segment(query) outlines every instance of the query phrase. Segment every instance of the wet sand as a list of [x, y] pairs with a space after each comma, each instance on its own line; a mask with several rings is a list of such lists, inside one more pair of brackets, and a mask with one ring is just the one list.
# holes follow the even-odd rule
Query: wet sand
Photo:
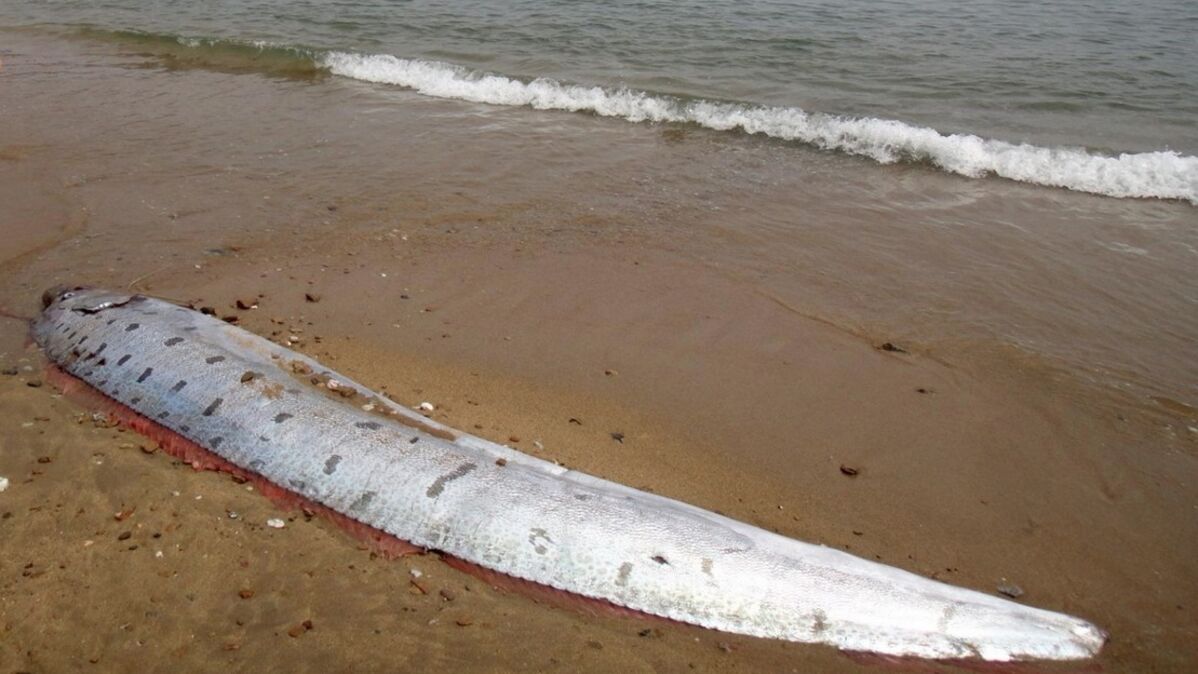
[[[623, 223], [607, 227], [570, 212], [558, 224], [530, 218], [519, 204], [424, 201], [405, 193], [384, 204], [339, 193], [302, 192], [270, 175], [271, 157], [259, 153], [255, 172], [205, 169], [193, 157], [117, 147], [108, 155], [70, 151], [76, 141], [60, 119], [18, 115], [0, 133], [0, 308], [31, 316], [43, 288], [61, 281], [130, 288], [209, 307], [260, 334], [276, 337], [409, 405], [433, 402], [437, 420], [587, 472], [694, 503], [790, 536], [843, 549], [987, 593], [1006, 581], [1023, 589], [1022, 602], [1085, 617], [1110, 631], [1113, 640], [1096, 662], [1028, 667], [1026, 671], [1186, 672], [1198, 665], [1192, 646], [1198, 627], [1198, 434], [1187, 430], [1186, 409], [1172, 418], [1097, 395], [1073, 377], [1018, 358], [962, 360], [898, 339], [906, 353], [879, 350], [886, 336], [848, 332], [811, 317], [787, 299]], [[0, 474], [12, 482], [0, 499], [0, 669], [20, 671], [234, 668], [273, 671], [866, 671], [877, 668], [824, 647], [771, 642], [674, 625], [555, 609], [497, 590], [428, 556], [391, 561], [376, 558], [340, 532], [291, 512], [283, 529], [265, 526], [280, 510], [226, 476], [192, 471], [130, 434], [107, 428], [39, 382], [41, 363], [19, 321], [0, 319], [0, 365], [18, 373], [0, 376]], [[153, 125], [113, 135], [170, 144]], [[965, 671], [951, 665], [915, 663], [911, 671]], [[258, 309], [237, 310], [235, 300], [254, 298]]]

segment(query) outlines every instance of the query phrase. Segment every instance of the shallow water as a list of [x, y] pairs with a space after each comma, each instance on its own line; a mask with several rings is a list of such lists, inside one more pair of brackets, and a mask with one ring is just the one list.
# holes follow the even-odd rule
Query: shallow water
[[1050, 4], [965, 2], [667, 2], [631, 0], [594, 4], [525, 0], [496, 3], [226, 1], [201, 4], [156, 0], [21, 2], [0, 7], [0, 24], [87, 28], [93, 36], [158, 47], [185, 47], [187, 59], [241, 60], [247, 66], [326, 70], [341, 76], [411, 88], [427, 95], [495, 104], [582, 111], [625, 119], [685, 122], [721, 130], [745, 131], [816, 147], [866, 156], [881, 162], [918, 161], [965, 176], [997, 175], [1020, 181], [1116, 196], [1153, 196], [1198, 201], [1198, 84], [1192, 66], [1198, 59], [1192, 35], [1198, 19], [1193, 6], [1179, 0], [1153, 0], [1128, 9], [1084, 0]]
[[[73, 158], [81, 147], [109, 172], [112, 162], [153, 165], [157, 175], [195, 175], [193, 192], [179, 196], [199, 212], [218, 211], [247, 228], [266, 230], [327, 194], [350, 204], [335, 227], [384, 227], [391, 222], [472, 222], [471, 236], [495, 237], [569, 234], [648, 239], [704, 261], [720, 272], [752, 284], [785, 309], [823, 319], [875, 341], [896, 341], [954, 363], [1001, 361], [1066, 374], [1148, 407], [1191, 418], [1198, 403], [1198, 227], [1198, 210], [1184, 200], [1116, 199], [998, 179], [969, 179], [939, 170], [929, 161], [886, 165], [850, 153], [821, 151], [806, 144], [676, 122], [629, 123], [618, 119], [423, 95], [410, 89], [332, 76], [319, 57], [226, 42], [200, 45], [168, 36], [70, 30], [5, 32], [9, 110], [63, 131], [54, 141]], [[23, 59], [23, 48], [65, 36], [60, 56]], [[64, 93], [85, 100], [104, 100], [101, 116], [59, 105]], [[196, 16], [180, 22], [182, 33], [213, 32]], [[249, 6], [241, 5], [247, 33], [256, 35]], [[271, 77], [278, 96], [255, 81]], [[124, 9], [111, 12], [111, 23], [121, 23]]]

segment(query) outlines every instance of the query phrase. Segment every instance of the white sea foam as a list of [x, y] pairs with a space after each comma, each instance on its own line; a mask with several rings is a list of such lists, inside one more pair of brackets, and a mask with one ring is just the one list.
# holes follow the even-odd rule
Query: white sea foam
[[638, 122], [688, 122], [718, 130], [738, 130], [868, 157], [884, 164], [905, 160], [929, 162], [947, 171], [969, 177], [995, 175], [1018, 181], [1116, 197], [1178, 198], [1198, 205], [1198, 158], [1171, 151], [1143, 152], [1106, 156], [1071, 147], [1044, 147], [987, 139], [971, 134], [944, 134], [934, 129], [886, 119], [854, 118], [805, 111], [791, 107], [774, 107], [700, 100], [684, 100], [632, 90], [565, 84], [546, 78], [527, 82], [500, 75], [484, 74], [443, 62], [403, 59], [392, 56], [331, 52], [322, 56], [322, 65], [337, 75], [370, 82], [402, 86], [430, 96], [506, 106], [526, 106], [543, 110], [581, 111]]

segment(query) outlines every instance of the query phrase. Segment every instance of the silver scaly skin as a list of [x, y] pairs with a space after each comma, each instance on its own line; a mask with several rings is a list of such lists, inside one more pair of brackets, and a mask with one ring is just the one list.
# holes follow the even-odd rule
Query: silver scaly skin
[[[583, 474], [443, 426], [383, 398], [313, 360], [219, 320], [161, 300], [94, 289], [47, 290], [45, 311], [33, 322], [33, 335], [51, 361], [115, 400], [236, 464], [317, 503], [416, 545], [445, 552], [493, 571], [651, 614], [729, 632], [902, 656], [996, 660], [1089, 658], [1103, 646], [1105, 633], [1082, 620], [942, 583], [829, 548], [800, 542], [679, 502]], [[367, 411], [309, 382], [309, 373], [360, 391], [385, 413]]]

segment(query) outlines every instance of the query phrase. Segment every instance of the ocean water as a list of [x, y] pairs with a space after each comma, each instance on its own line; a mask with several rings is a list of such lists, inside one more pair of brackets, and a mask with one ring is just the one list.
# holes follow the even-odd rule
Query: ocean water
[[1186, 418], [1183, 429], [1198, 427], [1198, 73], [1198, 4], [1178, 0], [1022, 2], [561, 2], [533, 0], [491, 2], [236, 0], [203, 3], [159, 0], [0, 1], [0, 109], [11, 128], [46, 127], [64, 168], [55, 185], [128, 174], [129, 186], [111, 197], [107, 218], [141, 217], [142, 187], [165, 175], [195, 184], [179, 196], [196, 212], [220, 211], [210, 226], [296, 221], [291, 205], [337, 199], [356, 206], [359, 227], [395, 227], [416, 221], [470, 223], [469, 231], [553, 243], [558, 233], [643, 241], [700, 260], [792, 310], [879, 342], [893, 341], [953, 364], [987, 364], [982, 371], [1032, 370], [1083, 381], [1107, 398]]
[[368, 0], [229, 0], [199, 3], [180, 0], [8, 0], [0, 6], [0, 26], [57, 26], [130, 42], [193, 50], [180, 58], [244, 59], [244, 64], [318, 72], [415, 90], [424, 95], [498, 105], [581, 112], [639, 122], [685, 123], [867, 157], [880, 163], [915, 162], [967, 177], [994, 177], [1115, 197], [1178, 199], [1198, 204], [1198, 5], [1184, 0], [1149, 0], [1135, 4], [1085, 0], [1039, 3], [1020, 0], [891, 0], [878, 2], [633, 0], [593, 3], [552, 0], [505, 0], [489, 3]]

